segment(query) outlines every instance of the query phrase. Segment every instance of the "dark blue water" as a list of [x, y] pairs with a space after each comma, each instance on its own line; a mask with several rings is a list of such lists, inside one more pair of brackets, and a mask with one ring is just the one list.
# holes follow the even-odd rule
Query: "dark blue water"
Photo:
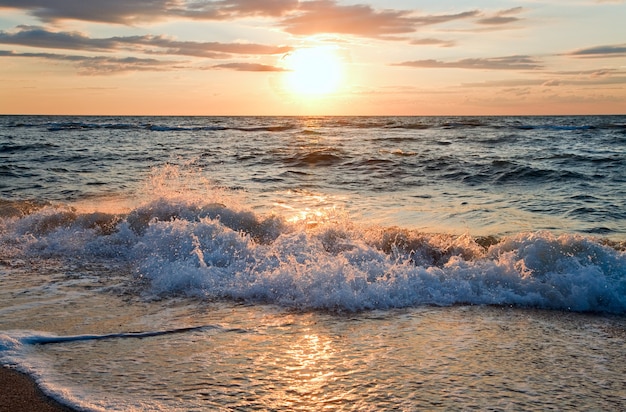
[[534, 117], [325, 117], [317, 118], [247, 117], [23, 117], [7, 116], [0, 118], [0, 194], [4, 200], [67, 202], [102, 196], [131, 197], [167, 165], [179, 167], [178, 173], [193, 174], [215, 186], [249, 193], [246, 202], [260, 211], [273, 211], [277, 202], [298, 208], [334, 205], [348, 211], [353, 219], [432, 231], [486, 235], [514, 234], [523, 231], [548, 230], [560, 233], [585, 233], [621, 240], [626, 239], [626, 117], [620, 116]]

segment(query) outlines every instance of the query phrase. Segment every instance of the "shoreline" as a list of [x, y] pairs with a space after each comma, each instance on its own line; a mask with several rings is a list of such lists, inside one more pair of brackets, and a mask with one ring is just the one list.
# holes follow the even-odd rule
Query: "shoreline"
[[0, 393], [0, 412], [18, 411], [25, 412], [75, 412], [75, 410], [66, 406], [47, 396], [37, 385], [34, 380], [27, 375], [18, 371], [5, 366], [0, 366]]

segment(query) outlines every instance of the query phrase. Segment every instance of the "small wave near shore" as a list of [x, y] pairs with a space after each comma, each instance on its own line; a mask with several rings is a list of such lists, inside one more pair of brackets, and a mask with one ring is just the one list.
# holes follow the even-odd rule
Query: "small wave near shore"
[[523, 232], [509, 236], [479, 236], [424, 232], [398, 227], [371, 226], [351, 220], [348, 216], [330, 213], [313, 221], [290, 221], [281, 216], [256, 213], [237, 204], [228, 205], [228, 196], [221, 192], [210, 202], [177, 196], [155, 198], [124, 213], [82, 212], [73, 207], [43, 202], [2, 202], [0, 242], [3, 259], [55, 258], [69, 262], [105, 262], [109, 265], [130, 267], [127, 288], [162, 298], [184, 295], [209, 300], [223, 299], [253, 303], [269, 303], [301, 310], [355, 311], [410, 307], [422, 305], [506, 305], [586, 312], [626, 313], [626, 256], [624, 243], [574, 234], [553, 234], [549, 232]]

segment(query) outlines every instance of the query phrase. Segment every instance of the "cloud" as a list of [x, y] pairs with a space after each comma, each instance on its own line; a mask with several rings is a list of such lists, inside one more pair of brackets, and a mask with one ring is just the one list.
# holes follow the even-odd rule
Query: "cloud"
[[51, 22], [67, 19], [124, 24], [131, 24], [136, 22], [157, 20], [167, 15], [167, 12], [179, 1], [173, 0], [115, 0], [97, 1], [75, 0], [0, 0], [0, 8], [5, 7], [25, 10], [42, 21]]
[[455, 20], [468, 18], [478, 15], [479, 11], [471, 11], [454, 14], [444, 15], [416, 16], [412, 10], [388, 10], [376, 11], [371, 6], [362, 4], [350, 5], [339, 5], [336, 1], [326, 0], [300, 2], [300, 7], [296, 13], [281, 20], [278, 25], [289, 33], [297, 35], [310, 35], [326, 33], [354, 35], [368, 37], [381, 37], [415, 32], [419, 27], [443, 23]]
[[116, 42], [109, 39], [92, 39], [78, 32], [50, 32], [43, 28], [36, 26], [18, 26], [15, 32], [0, 31], [0, 43], [44, 48], [64, 49], [75, 50], [87, 50], [104, 51], [116, 48]]
[[202, 57], [212, 57], [213, 52], [232, 54], [267, 55], [283, 54], [292, 50], [292, 47], [284, 46], [271, 46], [252, 43], [230, 43], [210, 42], [178, 41], [162, 36], [143, 36], [136, 38], [114, 38], [121, 42], [129, 43], [134, 45], [153, 46], [164, 49], [163, 54], [184, 55]]
[[[54, 32], [38, 26], [18, 26], [14, 31], [0, 31], [0, 44], [7, 44], [34, 47], [41, 49], [55, 49], [97, 53], [99, 54], [125, 51], [129, 54], [159, 55], [166, 56], [186, 56], [217, 59], [231, 57], [235, 55], [283, 55], [293, 50], [290, 46], [273, 46], [251, 43], [233, 43], [180, 41], [163, 36], [146, 35], [138, 36], [120, 36], [104, 38], [92, 38], [80, 32]], [[38, 52], [22, 53], [3, 51], [0, 55], [12, 57], [33, 58], [67, 62], [76, 67], [80, 75], [102, 75], [134, 71], [152, 71], [175, 70], [180, 62], [135, 56], [134, 57], [87, 56]], [[267, 65], [247, 63], [230, 63], [214, 67], [242, 71], [279, 71], [283, 69]]]
[[461, 87], [477, 88], [481, 88], [485, 87], [489, 88], [493, 87], [500, 88], [504, 87], [511, 88], [539, 86], [540, 86], [547, 80], [542, 78], [541, 79], [519, 78], [517, 79], [497, 80], [493, 80], [478, 82], [471, 82], [461, 83]]
[[557, 79], [551, 79], [542, 83], [541, 86], [546, 87], [550, 87], [559, 86], [563, 83], [559, 80]]
[[471, 69], [494, 70], [535, 70], [543, 67], [539, 61], [533, 57], [520, 55], [510, 56], [490, 58], [469, 58], [451, 62], [445, 62], [431, 59], [427, 60], [406, 61], [401, 63], [393, 64], [395, 66], [403, 66], [421, 68], [452, 68]]
[[180, 62], [165, 61], [155, 59], [131, 57], [118, 58], [112, 57], [97, 56], [95, 57], [87, 57], [80, 61], [77, 66], [80, 74], [87, 75], [98, 75], [120, 73], [125, 72], [148, 71], [166, 71], [175, 69]]
[[[312, 0], [308, 1], [290, 0], [116, 0], [97, 1], [77, 0], [0, 0], [0, 8], [11, 8], [25, 11], [45, 22], [56, 22], [69, 19], [105, 23], [132, 25], [170, 19], [219, 20], [228, 20], [251, 17], [272, 17], [277, 26], [293, 35], [343, 34], [392, 40], [406, 40], [406, 37], [392, 37], [412, 33], [425, 26], [447, 23], [453, 21], [480, 17], [481, 13], [478, 9], [456, 13], [433, 15], [419, 15], [413, 10], [394, 10], [390, 9], [378, 10], [367, 4], [339, 4], [337, 0]], [[488, 25], [505, 24], [519, 19], [510, 15], [522, 12], [521, 6], [496, 13], [496, 15], [478, 20], [479, 24]]]
[[502, 89], [502, 92], [505, 93], [519, 97], [531, 95], [532, 93], [532, 89], [527, 87], [514, 87], [510, 88]]
[[27, 11], [32, 15], [45, 22], [52, 22], [69, 19], [97, 22], [123, 24], [129, 25], [179, 17], [194, 19], [219, 20], [251, 16], [281, 16], [298, 6], [298, 0], [222, 0], [218, 1], [196, 0], [111, 0], [101, 1], [79, 0], [0, 0], [0, 8], [13, 8]]
[[[462, 83], [463, 87], [491, 87], [495, 88], [510, 87], [552, 87], [556, 86], [563, 87], [571, 86], [575, 87], [598, 86], [606, 86], [621, 85], [626, 83], [626, 71], [611, 71], [610, 74], [601, 70], [597, 71], [587, 71], [579, 72], [573, 71], [544, 73], [536, 78], [515, 79], [501, 80], [494, 80], [472, 83]], [[554, 77], [545, 77], [546, 74]]]
[[577, 70], [562, 71], [558, 71], [552, 72], [553, 74], [563, 76], [589, 77], [592, 78], [606, 77], [616, 75], [626, 74], [626, 70], [608, 69], [603, 68], [601, 69]]
[[110, 52], [122, 49], [130, 49], [146, 53], [166, 55], [178, 55], [211, 58], [225, 58], [233, 54], [263, 55], [272, 54], [285, 54], [293, 49], [289, 46], [271, 46], [249, 43], [229, 43], [209, 42], [179, 41], [163, 36], [146, 35], [140, 36], [115, 37], [95, 39], [78, 32], [52, 32], [40, 27], [28, 26], [18, 26], [17, 30], [13, 32], [0, 31], [0, 44], [9, 44], [33, 47], [72, 50], [106, 51]]
[[0, 50], [0, 56], [8, 57], [33, 58], [69, 62], [74, 64], [78, 69], [78, 73], [82, 75], [101, 75], [112, 74], [135, 71], [157, 71], [174, 70], [179, 62], [145, 58], [129, 57], [117, 58], [119, 57], [97, 56], [93, 57], [76, 55], [69, 55], [49, 53], [19, 53], [12, 51]]
[[600, 69], [602, 70], [596, 70], [589, 73], [589, 76], [592, 78], [602, 78], [612, 76], [610, 75], [614, 72], [610, 70]]
[[174, 9], [179, 16], [194, 19], [207, 19], [211, 20], [215, 19], [219, 20], [255, 16], [276, 17], [280, 17], [285, 15], [291, 11], [297, 9], [300, 2], [297, 0], [237, 0], [201, 1], [185, 2], [186, 7], [182, 9]]
[[595, 58], [618, 57], [626, 57], [626, 43], [621, 43], [623, 44], [597, 46], [588, 48], [581, 49], [570, 52], [565, 54], [569, 56], [587, 58]]
[[410, 41], [410, 44], [415, 45], [430, 45], [444, 47], [451, 47], [457, 44], [453, 41], [444, 40], [431, 38], [422, 38], [420, 39], [414, 39]]
[[0, 57], [23, 57], [46, 58], [56, 60], [65, 60], [76, 61], [81, 59], [85, 57], [78, 56], [66, 55], [61, 55], [49, 53], [18, 53], [14, 51], [0, 50]]
[[518, 14], [524, 11], [524, 7], [517, 7], [509, 9], [498, 12], [491, 16], [480, 19], [476, 22], [479, 24], [486, 25], [502, 25], [516, 22], [521, 20], [520, 18], [511, 16], [511, 14]]
[[254, 63], [226, 63], [212, 66], [210, 68], [222, 69], [226, 69], [238, 71], [259, 72], [281, 72], [286, 70], [279, 67], [269, 65]]

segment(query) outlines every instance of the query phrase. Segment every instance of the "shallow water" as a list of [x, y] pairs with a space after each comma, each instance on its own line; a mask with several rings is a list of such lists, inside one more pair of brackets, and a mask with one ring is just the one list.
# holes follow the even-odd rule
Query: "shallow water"
[[[290, 410], [319, 410], [464, 409], [612, 409], [626, 402], [623, 394], [624, 336], [612, 336], [611, 331], [625, 324], [595, 318], [575, 319], [544, 314], [480, 308], [415, 309], [398, 312], [363, 314], [347, 318], [314, 314], [287, 314], [256, 308], [227, 308], [231, 316], [223, 316], [218, 321], [232, 325], [230, 318], [235, 315], [235, 325], [243, 324], [233, 331], [212, 329], [174, 338], [152, 338], [138, 343], [133, 340], [115, 340], [44, 348], [42, 355], [52, 359], [57, 372], [69, 374], [80, 365], [91, 365], [68, 383], [101, 399], [120, 396], [116, 404], [130, 401], [147, 406], [153, 401], [162, 409], [200, 410], [218, 406], [225, 409]], [[104, 408], [109, 409], [110, 402], [102, 401]], [[223, 315], [226, 307], [216, 312]]]
[[[220, 302], [202, 302], [194, 299], [144, 300], [118, 292], [114, 278], [111, 286], [95, 278], [78, 282], [57, 273], [54, 290], [45, 301], [39, 298], [36, 283], [31, 287], [13, 285], [12, 296], [21, 295], [20, 305], [3, 303], [0, 329], [22, 341], [4, 353], [36, 374], [48, 391], [78, 407], [94, 410], [402, 410], [432, 409], [459, 410], [477, 409], [516, 410], [525, 409], [594, 410], [618, 410], [625, 405], [623, 368], [625, 364], [626, 320], [621, 317], [484, 306], [423, 307], [347, 314], [287, 310], [276, 306]], [[151, 336], [137, 335], [145, 330], [165, 332]], [[56, 336], [65, 336], [65, 341], [55, 343]], [[84, 293], [95, 288], [101, 293]]]

